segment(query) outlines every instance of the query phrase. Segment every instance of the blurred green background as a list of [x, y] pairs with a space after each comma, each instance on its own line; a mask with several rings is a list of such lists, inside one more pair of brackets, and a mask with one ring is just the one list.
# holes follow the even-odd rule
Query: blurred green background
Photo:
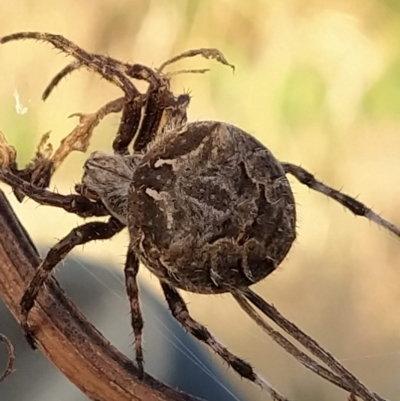
[[[326, 183], [357, 197], [389, 220], [400, 226], [400, 156], [400, 1], [316, 0], [261, 1], [213, 0], [88, 0], [84, 2], [75, 0], [14, 0], [0, 4], [0, 35], [32, 30], [60, 33], [90, 51], [107, 54], [122, 60], [156, 66], [169, 57], [190, 48], [218, 47], [236, 67], [235, 72], [214, 62], [200, 59], [183, 61], [174, 68], [212, 68], [208, 75], [178, 75], [172, 84], [177, 93], [190, 89], [193, 98], [189, 111], [191, 120], [212, 119], [230, 122], [255, 135], [280, 159], [302, 165]], [[367, 221], [354, 217], [341, 206], [293, 182], [298, 208], [298, 238], [288, 258], [276, 272], [255, 287], [258, 292], [328, 349], [373, 390], [390, 399], [400, 399], [400, 242]], [[91, 112], [120, 94], [119, 90], [88, 71], [75, 72], [61, 83], [46, 103], [41, 102], [41, 93], [51, 78], [71, 60], [47, 45], [26, 41], [0, 46], [0, 129], [17, 149], [21, 165], [29, 160], [41, 135], [51, 130], [51, 140], [55, 146], [75, 125], [78, 120], [67, 116], [76, 112]], [[184, 294], [194, 315], [204, 323], [232, 350], [251, 362], [262, 375], [292, 400], [345, 400], [344, 393], [319, 380], [273, 344], [239, 309], [228, 296], [204, 296]], [[29, 201], [15, 207], [35, 241], [51, 245], [81, 220], [57, 210], [41, 207]], [[76, 253], [122, 266], [128, 240], [126, 232], [108, 243], [87, 245]], [[52, 185], [61, 192], [68, 194], [79, 181], [85, 154], [73, 154], [58, 171]], [[97, 130], [90, 149], [108, 150], [118, 123], [118, 116], [109, 116]], [[266, 399], [264, 394], [230, 372], [239, 389], [255, 400]], [[140, 275], [159, 291], [156, 280], [143, 268]]]

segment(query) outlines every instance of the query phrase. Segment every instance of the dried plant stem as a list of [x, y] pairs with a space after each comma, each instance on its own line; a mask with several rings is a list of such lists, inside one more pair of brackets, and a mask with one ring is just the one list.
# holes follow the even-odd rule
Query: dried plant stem
[[13, 345], [9, 339], [4, 335], [0, 333], [0, 342], [1, 342], [5, 343], [7, 348], [8, 354], [8, 360], [7, 365], [4, 371], [0, 376], [0, 382], [2, 381], [13, 372], [14, 361], [15, 359], [15, 354]]

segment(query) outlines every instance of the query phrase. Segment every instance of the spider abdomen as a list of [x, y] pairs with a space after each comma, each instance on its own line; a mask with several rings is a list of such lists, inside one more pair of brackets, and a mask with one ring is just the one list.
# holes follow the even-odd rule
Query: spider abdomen
[[160, 278], [179, 288], [197, 293], [211, 293], [226, 292], [233, 288], [248, 286], [262, 279], [274, 270], [286, 256], [294, 240], [296, 219], [294, 199], [289, 183], [281, 166], [269, 150], [251, 136], [238, 128], [227, 124], [211, 121], [190, 123], [181, 131], [167, 133], [152, 143], [135, 170], [128, 200], [128, 225], [133, 249], [149, 269]]

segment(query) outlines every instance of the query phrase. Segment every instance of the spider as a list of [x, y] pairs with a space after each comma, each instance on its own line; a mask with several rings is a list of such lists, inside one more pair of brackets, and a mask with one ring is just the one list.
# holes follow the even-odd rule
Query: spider
[[[114, 111], [122, 111], [121, 121], [112, 146], [114, 154], [107, 154], [97, 151], [91, 154], [85, 163], [82, 181], [76, 188], [76, 194], [63, 195], [46, 190], [51, 174], [51, 165], [42, 180], [30, 170], [18, 170], [15, 166], [0, 169], [0, 178], [22, 196], [26, 195], [41, 204], [58, 207], [82, 217], [109, 216], [108, 222], [89, 222], [76, 228], [50, 249], [29, 284], [21, 300], [21, 314], [25, 332], [34, 338], [34, 331], [28, 320], [29, 313], [40, 290], [56, 266], [74, 247], [91, 241], [109, 239], [127, 226], [130, 238], [124, 271], [135, 340], [134, 345], [139, 378], [144, 376], [142, 342], [143, 323], [136, 280], [140, 261], [158, 278], [171, 313], [180, 324], [197, 339], [205, 343], [241, 376], [257, 384], [271, 393], [270, 385], [245, 361], [231, 353], [201, 324], [192, 318], [178, 289], [205, 294], [230, 293], [245, 311], [247, 301], [260, 309], [261, 299], [249, 287], [263, 279], [278, 267], [289, 251], [296, 237], [296, 203], [286, 174], [292, 175], [304, 185], [333, 199], [355, 214], [366, 218], [400, 237], [399, 229], [357, 200], [324, 184], [300, 166], [278, 161], [266, 147], [240, 128], [218, 121], [187, 122], [187, 109], [191, 98], [186, 93], [176, 96], [170, 91], [168, 74], [162, 73], [166, 66], [186, 57], [201, 55], [229, 65], [217, 49], [202, 49], [185, 52], [154, 69], [142, 65], [124, 63], [110, 57], [89, 53], [61, 36], [47, 33], [25, 32], [2, 37], [0, 43], [23, 39], [33, 39], [47, 42], [76, 60], [54, 77], [44, 94], [45, 99], [63, 77], [77, 68], [85, 67], [118, 86], [124, 93], [124, 97], [113, 102]], [[131, 78], [148, 81], [148, 89], [143, 95], [133, 85]]]

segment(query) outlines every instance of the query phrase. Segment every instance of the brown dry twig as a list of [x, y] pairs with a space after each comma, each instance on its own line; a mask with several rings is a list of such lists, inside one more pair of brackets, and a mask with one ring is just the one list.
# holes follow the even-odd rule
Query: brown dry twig
[[71, 115], [70, 117], [79, 117], [79, 123], [71, 133], [61, 141], [59, 148], [55, 151], [51, 158], [55, 169], [57, 169], [72, 151], [79, 151], [85, 153], [90, 145], [90, 141], [94, 129], [105, 116], [111, 113], [118, 113], [123, 109], [124, 99], [122, 97], [109, 102], [98, 110], [97, 112], [89, 114], [76, 113]]
[[[61, 142], [59, 147], [53, 152], [53, 146], [48, 141], [51, 133], [44, 134], [39, 143], [35, 156], [29, 164], [23, 169], [18, 171], [18, 176], [25, 181], [29, 182], [41, 188], [47, 188], [54, 173], [70, 153], [74, 151], [87, 152], [94, 129], [105, 116], [111, 113], [117, 113], [121, 111], [123, 106], [123, 98], [119, 98], [107, 103], [96, 112], [89, 114], [75, 113], [69, 117], [79, 116], [79, 123]], [[0, 166], [7, 168], [14, 172], [17, 172], [16, 155], [15, 149], [7, 144], [3, 135], [0, 132]], [[15, 188], [14, 192], [20, 202], [26, 196]]]
[[4, 371], [0, 376], [0, 382], [1, 382], [8, 376], [13, 372], [13, 368], [15, 359], [15, 354], [13, 345], [9, 339], [4, 335], [0, 333], [0, 342], [2, 342], [6, 345], [8, 353], [8, 360], [7, 365]]
[[3, 133], [0, 130], [0, 167], [11, 168], [15, 167], [16, 159], [16, 151], [14, 147], [10, 146], [7, 142], [5, 137]]

